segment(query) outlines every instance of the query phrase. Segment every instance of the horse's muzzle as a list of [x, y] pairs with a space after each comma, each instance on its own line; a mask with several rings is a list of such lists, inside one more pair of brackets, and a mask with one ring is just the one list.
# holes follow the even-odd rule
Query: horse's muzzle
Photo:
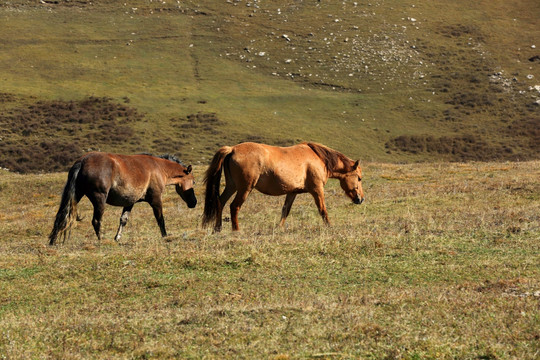
[[361, 198], [357, 196], [357, 197], [354, 198], [353, 201], [354, 204], [361, 204], [364, 200], [364, 198]]
[[186, 203], [189, 209], [190, 208], [195, 208], [195, 207], [197, 204], [197, 200], [193, 189], [190, 189], [183, 192], [181, 197]]

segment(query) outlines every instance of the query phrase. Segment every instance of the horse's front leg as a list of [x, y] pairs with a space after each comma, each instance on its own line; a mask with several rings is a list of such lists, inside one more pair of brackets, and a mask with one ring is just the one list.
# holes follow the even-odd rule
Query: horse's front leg
[[328, 218], [328, 213], [325, 205], [324, 194], [324, 189], [321, 187], [313, 190], [311, 193], [314, 198], [317, 207], [322, 218], [326, 225], [330, 225], [330, 222]]
[[165, 228], [165, 224], [163, 215], [161, 199], [155, 199], [149, 204], [152, 206], [153, 212], [161, 232], [162, 236], [162, 237], [166, 237], [167, 233]]
[[115, 237], [115, 241], [118, 242], [121, 236], [123, 228], [127, 223], [130, 213], [133, 207], [133, 205], [122, 208], [123, 209], [122, 214], [120, 218], [120, 224], [117, 233]]
[[284, 225], [285, 221], [289, 214], [293, 203], [297, 194], [295, 193], [290, 193], [286, 195], [286, 197], [285, 202], [282, 209], [282, 214], [280, 223], [280, 227]]

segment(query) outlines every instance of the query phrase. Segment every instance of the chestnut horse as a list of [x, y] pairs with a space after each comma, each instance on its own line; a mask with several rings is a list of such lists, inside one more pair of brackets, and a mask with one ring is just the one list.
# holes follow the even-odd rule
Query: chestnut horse
[[[276, 196], [287, 195], [283, 206], [280, 225], [284, 224], [297, 194], [306, 192], [312, 195], [324, 222], [329, 225], [329, 221], [324, 199], [324, 186], [329, 178], [337, 178], [346, 194], [356, 205], [362, 203], [364, 196], [361, 184], [362, 173], [358, 161], [354, 161], [337, 151], [316, 143], [303, 143], [288, 147], [278, 147], [247, 142], [232, 147], [224, 146], [218, 150], [205, 174], [206, 194], [202, 225], [207, 225], [215, 219], [215, 231], [221, 231], [223, 207], [236, 191], [236, 195], [230, 206], [232, 229], [238, 231], [238, 211], [254, 187], [264, 194]], [[219, 195], [221, 174], [224, 169], [226, 183], [224, 191]]]
[[176, 191], [185, 202], [189, 208], [195, 207], [197, 203], [193, 188], [194, 180], [191, 165], [186, 167], [177, 159], [169, 154], [158, 157], [145, 154], [137, 155], [124, 155], [96, 152], [91, 152], [78, 159], [71, 168], [63, 192], [60, 205], [53, 228], [49, 237], [49, 245], [54, 245], [58, 236], [63, 234], [63, 240], [69, 237], [70, 229], [77, 214], [76, 207], [83, 196], [87, 196], [94, 206], [92, 224], [99, 241], [102, 237], [100, 229], [102, 216], [105, 209], [105, 204], [123, 207], [120, 224], [114, 240], [118, 241], [135, 202], [147, 201], [153, 209], [154, 215], [160, 228], [162, 236], [167, 236], [162, 210], [162, 193], [166, 185], [176, 185]]

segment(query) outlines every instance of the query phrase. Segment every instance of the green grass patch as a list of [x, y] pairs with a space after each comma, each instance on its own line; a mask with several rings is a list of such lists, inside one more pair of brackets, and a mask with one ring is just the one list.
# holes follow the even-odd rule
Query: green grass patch
[[[201, 208], [187, 209], [171, 188], [164, 195], [164, 215], [171, 236], [163, 240], [148, 204], [136, 204], [120, 245], [112, 241], [121, 209], [108, 207], [103, 220], [104, 242], [97, 242], [90, 223], [92, 206], [84, 199], [79, 206], [84, 220], [73, 229], [70, 242], [51, 248], [46, 245], [66, 174], [34, 175], [1, 174], [0, 249], [0, 353], [10, 358], [47, 357], [182, 358], [427, 358], [448, 359], [459, 358], [534, 359], [538, 351], [539, 250], [539, 203], [531, 194], [538, 193], [539, 162], [516, 163], [446, 163], [413, 165], [365, 164], [363, 181], [367, 199], [361, 206], [352, 206], [335, 181], [328, 182], [325, 193], [332, 227], [324, 226], [310, 195], [299, 195], [284, 229], [278, 227], [283, 198], [252, 193], [240, 212], [240, 233], [232, 233], [227, 222], [219, 235], [200, 227]], [[200, 179], [205, 168], [197, 166], [194, 175]], [[196, 187], [197, 197], [202, 198], [202, 187]]]

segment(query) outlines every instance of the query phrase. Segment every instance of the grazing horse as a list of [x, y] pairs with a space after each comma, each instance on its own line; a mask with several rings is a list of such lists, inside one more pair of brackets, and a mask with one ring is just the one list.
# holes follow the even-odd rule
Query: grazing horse
[[[361, 182], [362, 173], [358, 161], [354, 161], [337, 151], [316, 143], [303, 143], [288, 147], [278, 147], [247, 142], [232, 147], [224, 146], [218, 150], [205, 174], [206, 194], [203, 217], [203, 225], [207, 225], [215, 219], [215, 231], [220, 231], [222, 224], [222, 211], [225, 204], [236, 191], [236, 195], [230, 206], [232, 229], [238, 231], [238, 212], [253, 188], [265, 194], [274, 196], [287, 195], [283, 206], [280, 226], [284, 224], [297, 194], [306, 192], [311, 194], [325, 223], [330, 225], [324, 199], [324, 186], [329, 178], [337, 178], [346, 194], [355, 204], [361, 204], [364, 198]], [[219, 195], [221, 174], [224, 169], [226, 182], [224, 191]]]
[[70, 234], [70, 229], [77, 215], [77, 205], [83, 196], [87, 196], [94, 206], [92, 224], [99, 241], [102, 236], [100, 229], [102, 216], [105, 209], [105, 204], [123, 207], [120, 224], [114, 240], [118, 241], [135, 202], [147, 201], [151, 206], [163, 237], [167, 235], [162, 210], [162, 193], [166, 185], [175, 185], [177, 192], [190, 208], [196, 207], [197, 201], [193, 188], [194, 180], [191, 164], [187, 168], [177, 159], [169, 154], [158, 157], [145, 154], [137, 155], [124, 155], [96, 152], [91, 152], [78, 159], [69, 171], [68, 178], [62, 194], [60, 206], [49, 239], [49, 245], [54, 245], [58, 236], [63, 235], [64, 243]]

